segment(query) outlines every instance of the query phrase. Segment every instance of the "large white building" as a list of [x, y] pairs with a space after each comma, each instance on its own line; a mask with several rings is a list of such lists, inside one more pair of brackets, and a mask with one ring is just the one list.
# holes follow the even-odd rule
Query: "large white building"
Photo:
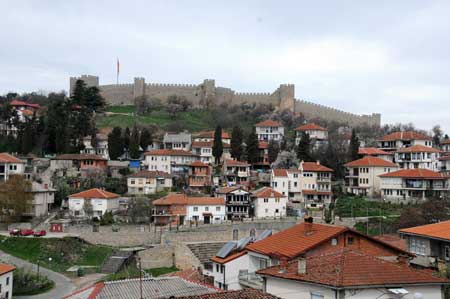
[[317, 148], [323, 145], [326, 145], [328, 141], [328, 130], [325, 128], [315, 124], [311, 123], [309, 124], [301, 125], [295, 129], [296, 133], [295, 144], [298, 145], [301, 139], [303, 133], [304, 133], [308, 134], [311, 140], [311, 144], [312, 148]]
[[210, 164], [214, 162], [214, 158], [212, 153], [213, 143], [212, 141], [194, 141], [192, 144], [192, 152], [200, 157], [200, 161], [204, 163]]
[[106, 135], [104, 134], [98, 133], [95, 137], [95, 141], [94, 145], [92, 142], [93, 140], [92, 136], [87, 136], [83, 138], [83, 143], [84, 147], [85, 148], [80, 151], [81, 154], [91, 154], [100, 156], [105, 159], [109, 160], [108, 143], [108, 139]]
[[395, 152], [395, 162], [403, 169], [417, 169], [415, 168], [428, 169], [434, 171], [440, 171], [440, 160], [439, 162], [440, 155], [440, 151], [434, 148], [428, 146], [420, 145], [414, 145], [409, 147], [400, 149]]
[[150, 151], [145, 153], [145, 159], [144, 163], [149, 171], [160, 171], [165, 172], [170, 174], [175, 173], [188, 173], [189, 165], [193, 162], [199, 160], [199, 156], [188, 151], [182, 150], [161, 149]]
[[268, 142], [272, 141], [280, 142], [283, 140], [284, 134], [284, 127], [279, 122], [271, 120], [268, 120], [257, 123], [256, 126], [255, 124], [256, 132], [259, 141], [263, 141]]
[[225, 201], [223, 198], [215, 197], [187, 197], [186, 214], [186, 220], [189, 221], [200, 222], [206, 224], [216, 223], [220, 223], [226, 219], [226, 214]]
[[1, 263], [0, 266], [0, 298], [5, 299], [12, 299], [13, 295], [13, 272], [16, 268], [15, 266], [7, 264]]
[[154, 194], [154, 193], [172, 188], [172, 175], [161, 171], [156, 171], [142, 170], [138, 172], [128, 175], [127, 180], [128, 193], [131, 194]]
[[390, 162], [393, 162], [394, 154], [393, 152], [388, 152], [378, 148], [372, 147], [360, 147], [358, 150], [358, 155], [362, 157], [367, 156], [371, 156], [383, 159]]
[[119, 208], [119, 200], [120, 196], [116, 194], [103, 190], [96, 188], [73, 194], [68, 196], [68, 202], [69, 210], [72, 215], [76, 217], [86, 217], [87, 208], [86, 204], [90, 204], [90, 209], [92, 209], [92, 217], [100, 217], [104, 215], [107, 211], [113, 212]]
[[164, 149], [182, 150], [186, 151], [190, 151], [191, 147], [192, 138], [190, 133], [186, 132], [175, 133], [167, 132], [166, 132], [163, 138], [163, 143]]
[[7, 153], [0, 153], [0, 182], [2, 182], [7, 181], [10, 175], [20, 175], [24, 174], [25, 168], [25, 162]]
[[379, 175], [391, 172], [398, 170], [398, 166], [393, 163], [377, 157], [371, 156], [365, 156], [362, 158], [345, 164], [346, 169], [345, 178], [345, 191], [352, 194], [361, 195], [372, 197], [379, 197], [381, 194], [380, 188], [381, 182]]
[[287, 208], [287, 197], [269, 187], [263, 187], [263, 188], [256, 190], [252, 192], [253, 206], [254, 216], [257, 218], [270, 218], [285, 217]]
[[394, 151], [405, 147], [409, 147], [415, 145], [421, 145], [431, 147], [433, 146], [432, 138], [431, 137], [418, 132], [410, 131], [404, 131], [400, 132], [394, 132], [389, 134], [382, 137], [378, 140], [378, 147], [386, 151]]

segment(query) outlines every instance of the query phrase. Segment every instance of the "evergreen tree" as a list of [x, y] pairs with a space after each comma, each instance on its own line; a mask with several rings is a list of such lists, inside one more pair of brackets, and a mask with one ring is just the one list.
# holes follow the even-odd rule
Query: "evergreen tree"
[[273, 140], [271, 140], [268, 145], [268, 155], [269, 163], [272, 164], [277, 158], [280, 151], [280, 148], [279, 143]]
[[352, 133], [349, 148], [349, 157], [350, 161], [353, 161], [358, 159], [359, 157], [358, 150], [359, 152], [360, 143], [359, 139], [357, 136], [355, 129], [352, 129]]
[[220, 162], [221, 157], [223, 153], [222, 133], [222, 129], [220, 125], [218, 125], [215, 130], [214, 137], [214, 141], [212, 151], [214, 158], [215, 156], [215, 162], [217, 166]]
[[301, 138], [297, 148], [297, 157], [300, 161], [304, 161], [307, 162], [313, 161], [311, 154], [310, 147], [311, 142], [310, 137], [306, 132], [302, 132]]
[[243, 141], [243, 134], [242, 129], [238, 126], [234, 126], [231, 135], [231, 140], [230, 144], [231, 148], [230, 154], [231, 152], [231, 157], [237, 160], [240, 160], [242, 156], [243, 152], [243, 145], [242, 147]]
[[86, 83], [82, 80], [77, 80], [75, 83], [75, 85], [71, 98], [72, 103], [80, 106], [85, 104], [86, 87]]
[[131, 134], [130, 129], [127, 127], [124, 132], [123, 137], [123, 145], [126, 152], [130, 151], [129, 150]]
[[257, 162], [258, 158], [258, 146], [259, 142], [255, 129], [254, 127], [247, 136], [246, 141], [246, 150], [247, 162], [251, 164]]
[[152, 144], [153, 140], [152, 134], [148, 128], [144, 127], [142, 131], [141, 130], [140, 143], [141, 148], [145, 151], [147, 150], [148, 146]]
[[134, 125], [131, 135], [130, 139], [129, 148], [129, 153], [131, 158], [133, 159], [137, 159], [140, 157], [140, 153], [139, 148], [140, 147], [139, 132], [136, 125]]
[[445, 134], [444, 136], [444, 140], [448, 140], [450, 138], [448, 134]]
[[115, 160], [119, 158], [123, 153], [124, 149], [124, 147], [122, 135], [122, 131], [120, 127], [114, 127], [112, 131], [108, 136], [108, 149], [109, 155], [111, 160]]

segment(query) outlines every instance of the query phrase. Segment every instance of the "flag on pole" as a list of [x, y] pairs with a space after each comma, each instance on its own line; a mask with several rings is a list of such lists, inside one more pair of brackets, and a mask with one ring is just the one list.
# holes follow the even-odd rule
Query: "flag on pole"
[[117, 85], [119, 81], [120, 66], [119, 58], [117, 58], [117, 75], [116, 73], [117, 77]]

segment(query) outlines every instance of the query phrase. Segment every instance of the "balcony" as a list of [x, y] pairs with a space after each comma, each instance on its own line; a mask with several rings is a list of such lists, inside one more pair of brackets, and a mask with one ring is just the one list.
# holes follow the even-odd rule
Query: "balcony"
[[240, 270], [239, 273], [238, 277], [239, 283], [245, 287], [262, 290], [263, 286], [263, 279], [255, 273], [248, 273], [248, 270]]

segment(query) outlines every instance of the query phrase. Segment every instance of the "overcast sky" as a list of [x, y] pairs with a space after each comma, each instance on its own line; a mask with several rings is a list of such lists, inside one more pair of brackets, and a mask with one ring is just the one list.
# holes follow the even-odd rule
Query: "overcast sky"
[[450, 133], [450, 118], [448, 112], [450, 93], [450, 17], [450, 1], [391, 1], [342, 1], [242, 1], [168, 1], [119, 1], [8, 1], [0, 1], [0, 40], [0, 95], [10, 91], [26, 92], [42, 90], [49, 91], [68, 90], [69, 77], [84, 74], [99, 75], [101, 84], [115, 83], [116, 57], [120, 59], [121, 68], [120, 81], [124, 83], [131, 82], [135, 76], [145, 77], [147, 82], [199, 84], [204, 78], [214, 78], [217, 86], [229, 87], [237, 91], [272, 92], [281, 83], [295, 83], [297, 97], [356, 113], [381, 112], [383, 123], [412, 122], [421, 128], [429, 130], [435, 124], [439, 124]]

